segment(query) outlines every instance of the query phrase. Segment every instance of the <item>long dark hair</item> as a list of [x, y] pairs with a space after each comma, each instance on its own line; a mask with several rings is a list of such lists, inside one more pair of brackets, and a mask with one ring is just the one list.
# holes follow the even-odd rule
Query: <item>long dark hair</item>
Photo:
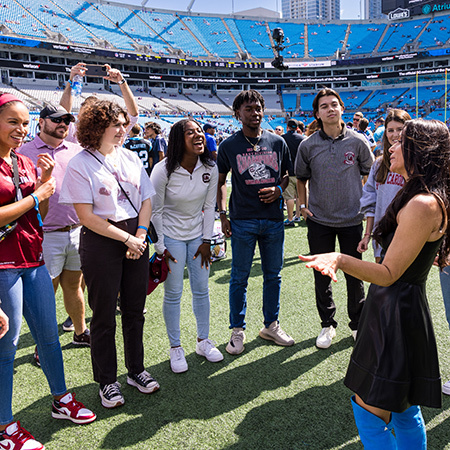
[[387, 115], [385, 121], [385, 130], [383, 134], [383, 154], [377, 158], [379, 165], [375, 178], [378, 183], [385, 184], [388, 174], [390, 170], [390, 154], [388, 150], [391, 146], [387, 138], [386, 130], [389, 123], [393, 121], [396, 121], [403, 124], [407, 121], [411, 119], [410, 115], [405, 111], [398, 109], [391, 109]]
[[[397, 225], [397, 214], [413, 197], [419, 194], [433, 194], [441, 204], [444, 215], [449, 216], [450, 178], [450, 134], [445, 124], [436, 120], [415, 119], [406, 122], [402, 134], [401, 145], [405, 168], [408, 176], [408, 180], [387, 209], [385, 214], [378, 224], [374, 232], [374, 237], [377, 242], [381, 243], [382, 238], [395, 230]], [[438, 263], [441, 268], [445, 266], [447, 257], [450, 251], [449, 232], [448, 226], [439, 253]]]
[[[168, 177], [180, 166], [185, 152], [185, 127], [188, 122], [193, 122], [201, 128], [201, 125], [196, 121], [192, 119], [182, 119], [173, 125], [170, 131], [166, 156], [166, 168]], [[211, 158], [208, 150], [206, 146], [206, 140], [205, 143], [205, 150], [199, 157], [202, 163], [207, 166], [213, 166], [214, 162]]]

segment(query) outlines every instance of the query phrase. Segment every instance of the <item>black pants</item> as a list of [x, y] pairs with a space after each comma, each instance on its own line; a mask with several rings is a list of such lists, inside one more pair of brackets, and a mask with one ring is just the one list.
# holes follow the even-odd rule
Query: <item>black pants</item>
[[[115, 338], [116, 326], [116, 311], [117, 299], [120, 292], [125, 360], [125, 364], [129, 373], [141, 373], [144, 369], [143, 332], [144, 320], [143, 311], [145, 304], [149, 272], [149, 252], [148, 247], [142, 256], [137, 260], [126, 259], [127, 246], [121, 242], [97, 234], [83, 226], [81, 231], [80, 246], [81, 267], [88, 290], [88, 301], [93, 313], [90, 326], [91, 336], [91, 352], [94, 380], [102, 385], [114, 383], [117, 379], [117, 359]], [[134, 235], [137, 229], [138, 219], [136, 218], [114, 224]]]
[[[340, 252], [361, 259], [361, 255], [357, 250], [357, 246], [361, 239], [363, 229], [362, 224], [354, 226], [344, 227], [336, 227], [324, 226], [309, 219], [307, 220], [308, 232], [308, 241], [311, 254], [315, 254], [335, 252], [336, 238], [339, 240]], [[316, 303], [321, 320], [322, 327], [337, 326], [337, 323], [334, 318], [336, 309], [332, 294], [331, 279], [314, 270]], [[347, 303], [348, 313], [350, 320], [349, 327], [353, 330], [357, 330], [359, 320], [365, 299], [364, 294], [364, 286], [362, 281], [349, 275], [345, 274], [347, 286]]]

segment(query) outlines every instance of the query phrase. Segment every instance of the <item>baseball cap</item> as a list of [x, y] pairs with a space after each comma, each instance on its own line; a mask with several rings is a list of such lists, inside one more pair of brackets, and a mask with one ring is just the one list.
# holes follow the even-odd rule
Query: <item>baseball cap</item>
[[207, 123], [203, 125], [203, 129], [206, 133], [207, 130], [211, 128], [215, 129], [218, 127], [215, 125], [213, 125], [209, 123]]
[[290, 128], [294, 128], [294, 129], [298, 128], [298, 121], [296, 119], [292, 119], [292, 118], [288, 120], [287, 125]]
[[41, 110], [40, 114], [40, 118], [57, 118], [65, 116], [69, 116], [71, 121], [73, 122], [75, 121], [75, 117], [71, 114], [63, 107], [61, 106], [47, 105]]

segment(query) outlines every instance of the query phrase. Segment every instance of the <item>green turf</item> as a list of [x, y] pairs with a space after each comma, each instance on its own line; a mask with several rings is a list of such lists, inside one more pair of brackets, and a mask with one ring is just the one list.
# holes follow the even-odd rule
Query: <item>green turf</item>
[[[16, 418], [50, 450], [137, 449], [362, 449], [353, 420], [349, 397], [351, 392], [342, 384], [353, 344], [347, 323], [345, 285], [342, 272], [333, 287], [339, 325], [337, 336], [328, 350], [315, 349], [315, 339], [320, 330], [318, 314], [315, 307], [313, 273], [298, 261], [298, 254], [309, 252], [304, 225], [286, 229], [285, 264], [282, 273], [282, 286], [280, 324], [297, 341], [293, 347], [284, 348], [273, 345], [257, 336], [262, 324], [262, 278], [259, 256], [257, 252], [249, 283], [245, 353], [232, 357], [224, 351], [230, 335], [228, 327], [228, 289], [231, 249], [226, 260], [213, 263], [210, 280], [211, 302], [211, 322], [210, 337], [217, 342], [225, 361], [218, 363], [209, 363], [195, 353], [196, 332], [187, 279], [182, 300], [182, 342], [186, 352], [189, 369], [185, 374], [172, 374], [168, 360], [168, 341], [162, 316], [162, 286], [148, 297], [144, 339], [146, 368], [161, 384], [160, 392], [147, 396], [127, 385], [119, 317], [117, 339], [119, 366], [118, 380], [122, 383], [126, 404], [110, 411], [101, 407], [98, 395], [98, 386], [92, 380], [89, 350], [71, 345], [71, 333], [61, 333], [67, 383], [81, 401], [97, 412], [98, 420], [90, 425], [80, 426], [51, 418], [51, 398], [44, 375], [33, 363], [33, 339], [24, 323], [15, 365], [13, 409]], [[445, 317], [437, 270], [433, 267], [428, 284], [428, 295], [438, 343], [443, 381], [450, 379], [450, 333]], [[450, 448], [450, 397], [444, 396], [442, 410], [424, 408], [423, 413], [427, 424], [429, 449]], [[57, 297], [58, 320], [61, 325], [66, 317], [60, 291]], [[372, 253], [363, 257], [372, 261]]]

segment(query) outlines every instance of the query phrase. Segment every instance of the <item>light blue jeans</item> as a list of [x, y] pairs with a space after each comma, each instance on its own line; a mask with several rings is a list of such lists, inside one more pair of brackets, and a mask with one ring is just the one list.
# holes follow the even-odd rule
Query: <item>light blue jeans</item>
[[[9, 318], [9, 330], [0, 341], [0, 425], [6, 425], [13, 421], [12, 406], [14, 360], [17, 348], [22, 322], [22, 313], [25, 318], [38, 348], [41, 366], [49, 384], [52, 395], [61, 395], [67, 392], [65, 381], [62, 354], [59, 338], [56, 318], [55, 297], [51, 279], [45, 265], [37, 267], [22, 269], [0, 269], [0, 306]], [[31, 383], [28, 391], [33, 392]]]
[[209, 269], [204, 265], [203, 270], [201, 267], [201, 257], [200, 253], [194, 261], [193, 257], [202, 243], [201, 237], [186, 241], [176, 240], [164, 235], [164, 242], [167, 249], [178, 262], [169, 261], [171, 271], [168, 275], [164, 285], [165, 290], [163, 304], [163, 314], [171, 347], [181, 346], [180, 335], [180, 305], [183, 288], [184, 268], [187, 266], [192, 295], [192, 305], [197, 324], [197, 337], [201, 339], [207, 339], [209, 334], [209, 324], [210, 306], [208, 281], [209, 277]]
[[444, 303], [446, 315], [447, 320], [450, 328], [450, 266], [446, 266], [440, 273], [440, 277], [441, 287]]

